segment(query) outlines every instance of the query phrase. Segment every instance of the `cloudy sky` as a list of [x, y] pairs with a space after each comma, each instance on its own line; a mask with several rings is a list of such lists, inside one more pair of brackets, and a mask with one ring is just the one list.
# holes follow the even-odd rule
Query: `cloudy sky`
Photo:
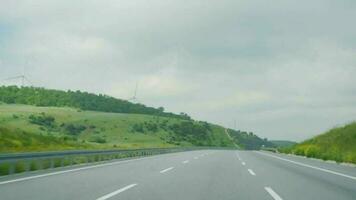
[[[60, 89], [84, 90], [97, 93], [104, 93], [115, 97], [127, 99], [133, 95], [136, 82], [138, 82], [138, 102], [153, 106], [164, 106], [168, 111], [179, 112], [186, 112], [198, 120], [205, 120], [233, 128], [235, 119], [238, 129], [252, 131], [261, 136], [273, 139], [286, 139], [300, 141], [330, 128], [356, 120], [356, 0], [276, 0], [272, 1], [260, 0], [115, 0], [100, 1], [58, 0], [1, 0], [0, 11], [0, 79], [21, 74], [24, 68], [29, 79], [37, 86]], [[2, 80], [1, 84], [14, 84], [16, 83]]]

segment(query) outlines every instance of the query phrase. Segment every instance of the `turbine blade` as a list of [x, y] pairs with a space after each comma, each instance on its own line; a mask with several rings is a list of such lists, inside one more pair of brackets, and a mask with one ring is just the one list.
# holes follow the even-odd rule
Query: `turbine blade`
[[16, 79], [22, 78], [24, 76], [14, 76], [16, 77], [11, 77], [3, 79], [3, 81], [11, 80]]

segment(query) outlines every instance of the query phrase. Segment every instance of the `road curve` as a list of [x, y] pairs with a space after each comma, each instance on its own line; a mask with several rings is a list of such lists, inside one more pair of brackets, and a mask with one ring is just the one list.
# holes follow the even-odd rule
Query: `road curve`
[[219, 199], [230, 200], [242, 199], [291, 200], [310, 199], [337, 200], [356, 200], [356, 168], [293, 156], [276, 154], [266, 152], [246, 151], [206, 150], [167, 154], [144, 158], [112, 162], [98, 165], [79, 167], [52, 172], [39, 172], [35, 174], [25, 174], [0, 178], [0, 200], [17, 200], [21, 199], [32, 200], [61, 200], [65, 199], [86, 200], [141, 200], [179, 200], [183, 199], [192, 200], [215, 200]]

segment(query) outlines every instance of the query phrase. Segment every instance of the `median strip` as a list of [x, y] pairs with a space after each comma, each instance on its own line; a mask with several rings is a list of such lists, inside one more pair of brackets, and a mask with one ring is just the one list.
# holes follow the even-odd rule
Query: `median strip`
[[163, 173], [165, 173], [175, 168], [173, 167], [171, 167], [160, 171], [161, 175]]
[[96, 200], [105, 200], [110, 198], [121, 193], [134, 187], [138, 185], [136, 184], [133, 184], [129, 185], [125, 187], [115, 191], [99, 198]]
[[265, 187], [265, 190], [271, 195], [274, 200], [283, 200], [273, 189], [269, 187]]

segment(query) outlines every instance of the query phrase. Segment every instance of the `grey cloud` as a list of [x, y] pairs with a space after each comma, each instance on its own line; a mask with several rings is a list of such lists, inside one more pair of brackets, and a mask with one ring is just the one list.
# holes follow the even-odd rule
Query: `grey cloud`
[[279, 139], [292, 139], [301, 140], [333, 126], [354, 120], [356, 109], [355, 102], [356, 81], [353, 76], [356, 72], [356, 28], [352, 25], [356, 15], [356, 3], [351, 0], [336, 1], [328, 0], [307, 1], [277, 0], [272, 3], [261, 0], [246, 1], [226, 0], [217, 1], [197, 0], [190, 1], [164, 0], [145, 1], [141, 0], [105, 1], [16, 1], [4, 0], [0, 9], [0, 77], [6, 77], [21, 73], [22, 67], [26, 67], [27, 74], [36, 85], [62, 89], [79, 89], [108, 94], [121, 98], [128, 98], [133, 92], [137, 80], [139, 84], [139, 101], [155, 106], [165, 106], [168, 110], [177, 112], [184, 111], [199, 119], [230, 126], [233, 119], [238, 119], [240, 129], [251, 130], [262, 136]]

